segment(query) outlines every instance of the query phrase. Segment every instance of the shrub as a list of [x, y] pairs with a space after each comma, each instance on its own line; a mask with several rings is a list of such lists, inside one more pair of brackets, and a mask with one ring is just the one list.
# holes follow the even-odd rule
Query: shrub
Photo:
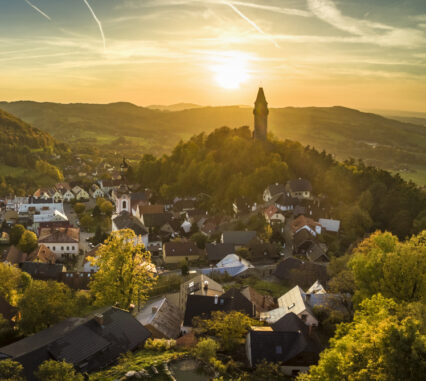
[[218, 343], [214, 340], [210, 338], [206, 338], [199, 341], [194, 349], [194, 356], [198, 359], [206, 363], [209, 363], [212, 358], [213, 360], [216, 356], [216, 353], [219, 347]]
[[176, 341], [171, 339], [148, 339], [145, 344], [145, 349], [156, 351], [160, 352], [172, 349], [176, 346]]

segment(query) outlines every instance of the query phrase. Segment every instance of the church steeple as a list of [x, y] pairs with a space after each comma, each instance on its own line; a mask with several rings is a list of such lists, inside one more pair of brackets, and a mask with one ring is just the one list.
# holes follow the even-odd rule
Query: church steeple
[[254, 106], [253, 115], [254, 113], [254, 129], [253, 138], [261, 140], [267, 140], [267, 122], [269, 111], [267, 102], [265, 97], [264, 92], [261, 86], [258, 91], [257, 97]]

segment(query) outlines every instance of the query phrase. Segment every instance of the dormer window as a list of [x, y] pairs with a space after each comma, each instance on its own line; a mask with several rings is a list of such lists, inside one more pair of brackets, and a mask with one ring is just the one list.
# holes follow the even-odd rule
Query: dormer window
[[291, 308], [295, 307], [295, 303], [292, 303], [292, 304], [288, 306], [288, 310], [293, 309]]

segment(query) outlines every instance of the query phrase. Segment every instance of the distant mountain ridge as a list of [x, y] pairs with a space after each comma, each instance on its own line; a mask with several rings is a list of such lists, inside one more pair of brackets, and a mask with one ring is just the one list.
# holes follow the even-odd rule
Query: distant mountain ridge
[[[121, 148], [114, 143], [114, 139], [125, 138], [126, 142], [121, 146], [124, 151], [136, 154], [151, 153], [158, 154], [167, 153], [181, 140], [202, 132], [209, 132], [221, 126], [228, 126], [234, 128], [244, 125], [253, 126], [253, 116], [251, 108], [238, 106], [202, 107], [184, 108], [194, 104], [178, 104], [177, 111], [167, 111], [139, 106], [124, 102], [108, 104], [63, 104], [22, 101], [20, 102], [0, 102], [0, 107], [18, 116], [36, 127], [72, 144], [89, 138], [90, 144], [117, 151]], [[399, 171], [408, 178], [412, 177], [420, 184], [426, 184], [426, 130], [424, 126], [391, 119], [372, 113], [367, 113], [344, 107], [336, 107], [271, 108], [269, 116], [269, 131], [279, 138], [295, 140], [335, 154], [340, 159], [351, 157], [364, 159], [369, 163], [387, 169]]]

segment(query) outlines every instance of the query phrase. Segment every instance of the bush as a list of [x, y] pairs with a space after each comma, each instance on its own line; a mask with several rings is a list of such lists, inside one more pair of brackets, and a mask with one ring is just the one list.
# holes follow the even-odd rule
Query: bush
[[194, 349], [194, 356], [198, 359], [206, 363], [210, 363], [211, 359], [213, 359], [216, 357], [216, 353], [219, 347], [219, 344], [214, 340], [210, 338], [206, 338], [199, 341]]
[[160, 352], [172, 349], [176, 346], [176, 341], [171, 339], [148, 339], [145, 344], [145, 349], [152, 350]]
[[18, 362], [8, 359], [0, 361], [0, 380], [5, 381], [24, 381], [25, 379], [23, 375], [23, 366]]
[[38, 380], [43, 381], [66, 381], [70, 380], [77, 381], [83, 381], [83, 376], [75, 371], [73, 365], [64, 361], [61, 362], [53, 360], [47, 360], [41, 364], [35, 374]]

